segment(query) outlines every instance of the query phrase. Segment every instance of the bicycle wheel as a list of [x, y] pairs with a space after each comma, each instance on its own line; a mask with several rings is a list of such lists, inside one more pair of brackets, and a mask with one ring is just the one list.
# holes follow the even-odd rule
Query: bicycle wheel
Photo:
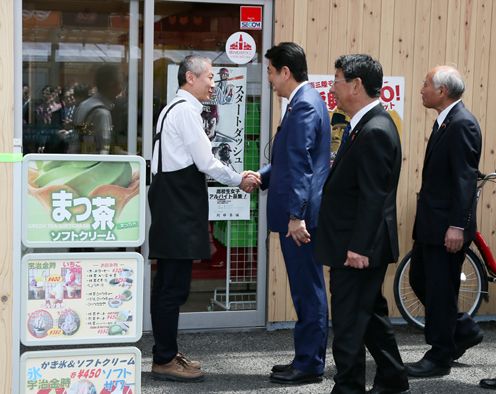
[[[482, 300], [483, 294], [487, 293], [487, 279], [485, 270], [479, 257], [469, 248], [462, 266], [461, 281], [459, 294], [458, 307], [460, 312], [466, 312], [473, 316], [477, 313]], [[395, 274], [394, 287], [394, 295], [396, 304], [403, 318], [412, 326], [423, 329], [425, 325], [423, 305], [416, 296], [409, 282], [409, 275], [411, 256], [410, 250], [400, 263]]]

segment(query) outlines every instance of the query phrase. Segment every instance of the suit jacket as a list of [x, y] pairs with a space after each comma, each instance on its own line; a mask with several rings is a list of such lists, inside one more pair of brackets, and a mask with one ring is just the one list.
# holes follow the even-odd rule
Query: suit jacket
[[329, 172], [330, 154], [330, 120], [327, 108], [319, 93], [311, 85], [307, 84], [299, 89], [288, 105], [285, 115], [274, 139], [271, 158], [271, 163], [260, 170], [262, 178], [262, 189], [269, 188], [267, 206], [268, 226], [271, 231], [278, 232], [287, 232], [290, 215], [305, 220], [307, 228], [311, 229], [317, 226], [318, 211], [320, 206], [322, 187]]
[[401, 164], [401, 145], [396, 127], [390, 116], [379, 104], [366, 113], [352, 131], [347, 142], [338, 153], [324, 187], [317, 231], [316, 250], [317, 259], [323, 264], [336, 268], [343, 267], [348, 250], [367, 256], [371, 267], [398, 261], [398, 247], [396, 205], [396, 194]]
[[422, 175], [422, 183], [417, 202], [417, 209], [413, 233], [414, 239], [427, 244], [436, 245], [444, 245], [444, 237], [449, 226], [456, 226], [464, 229], [465, 242], [471, 241], [474, 237], [476, 229], [476, 197], [477, 175], [482, 143], [480, 127], [474, 116], [459, 102], [449, 112], [444, 122], [435, 133], [430, 136], [426, 151]]

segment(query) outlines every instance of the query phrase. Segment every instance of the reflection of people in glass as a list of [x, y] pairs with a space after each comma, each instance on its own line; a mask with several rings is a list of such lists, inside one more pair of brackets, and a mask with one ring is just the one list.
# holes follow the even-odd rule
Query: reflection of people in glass
[[216, 81], [216, 84], [214, 96], [214, 102], [222, 105], [231, 103], [234, 97], [234, 84], [228, 83], [229, 79], [229, 70], [223, 67], [219, 70], [218, 74], [220, 78], [220, 81]]
[[57, 134], [62, 128], [62, 122], [63, 116], [62, 105], [59, 100], [55, 89], [49, 85], [43, 87], [41, 92], [42, 96], [41, 103], [36, 107], [35, 112], [36, 142], [36, 151], [39, 153], [61, 153], [65, 150], [62, 145], [62, 141]]
[[93, 95], [81, 103], [74, 113], [74, 123], [76, 131], [79, 133], [79, 153], [86, 153], [109, 154], [111, 150], [111, 145], [113, 124], [111, 111], [114, 105], [116, 98], [121, 91], [121, 75], [116, 65], [103, 65], [97, 69], [95, 76], [95, 81], [97, 92]]
[[23, 116], [23, 124], [27, 124], [31, 123], [31, 118], [30, 120], [31, 112], [31, 102], [30, 89], [28, 85], [27, 84], [23, 84], [23, 104], [22, 108]]

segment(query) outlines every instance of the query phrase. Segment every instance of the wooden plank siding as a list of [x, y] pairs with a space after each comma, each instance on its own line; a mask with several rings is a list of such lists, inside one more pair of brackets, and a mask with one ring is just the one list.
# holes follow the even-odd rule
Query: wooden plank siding
[[[12, 323], [13, 273], [12, 269], [13, 259], [12, 251], [13, 239], [13, 218], [12, 214], [13, 208], [13, 163], [0, 162], [0, 214], [2, 226], [0, 241], [0, 349], [2, 349], [0, 356], [0, 393], [11, 393], [13, 385], [12, 376], [13, 361], [12, 344]], [[0, 136], [0, 153], [13, 153], [14, 107], [14, 51], [14, 28], [13, 24], [14, 0], [7, 1], [0, 1], [0, 59], [0, 73], [2, 77], [0, 81], [0, 123], [1, 127]]]
[[[465, 105], [473, 112], [480, 122], [483, 134], [483, 151], [480, 168], [484, 173], [496, 170], [496, 134], [493, 130], [496, 124], [496, 17], [496, 4], [488, 0], [275, 0], [274, 44], [292, 39], [303, 46], [307, 54], [310, 74], [334, 74], [334, 60], [341, 54], [363, 52], [378, 58], [383, 66], [385, 75], [405, 77], [405, 103], [404, 120], [401, 134], [403, 153], [403, 161], [398, 193], [398, 224], [401, 257], [412, 247], [411, 235], [416, 206], [416, 194], [419, 190], [426, 145], [436, 113], [423, 107], [420, 98], [420, 89], [427, 71], [435, 65], [450, 64], [459, 68], [466, 81]], [[272, 234], [269, 257], [268, 301], [268, 322], [293, 321], [295, 317], [277, 237]], [[478, 208], [478, 227], [496, 252], [496, 187], [490, 183], [486, 188]], [[396, 264], [388, 270], [384, 287], [392, 316], [399, 316], [393, 297], [393, 280]], [[480, 314], [496, 315], [496, 293], [491, 283], [489, 302], [482, 305]], [[280, 117], [279, 100], [273, 99], [273, 131], [278, 124]]]

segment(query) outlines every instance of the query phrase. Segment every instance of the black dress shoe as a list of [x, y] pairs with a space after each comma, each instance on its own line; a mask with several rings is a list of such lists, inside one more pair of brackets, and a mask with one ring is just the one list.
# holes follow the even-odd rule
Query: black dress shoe
[[273, 366], [271, 371], [274, 372], [283, 372], [288, 370], [292, 367], [292, 363], [288, 363], [290, 364], [278, 364]]
[[425, 358], [423, 358], [419, 361], [414, 363], [409, 363], [405, 365], [408, 376], [415, 377], [431, 377], [449, 375], [451, 367], [442, 366], [437, 364], [432, 361]]
[[453, 356], [453, 360], [456, 360], [463, 356], [466, 350], [481, 343], [483, 339], [483, 332], [479, 330], [476, 334], [456, 344], [456, 348], [454, 353]]
[[494, 390], [496, 390], [496, 378], [493, 378], [489, 379], [483, 379], [479, 382], [479, 386], [483, 388]]
[[322, 374], [313, 374], [304, 372], [297, 369], [292, 366], [285, 371], [279, 372], [273, 372], [270, 376], [270, 381], [275, 383], [284, 384], [294, 384], [313, 383], [322, 382]]
[[371, 389], [366, 392], [366, 393], [371, 394], [410, 394], [410, 392], [409, 388], [405, 389], [387, 388], [382, 386], [376, 385], [374, 385]]

